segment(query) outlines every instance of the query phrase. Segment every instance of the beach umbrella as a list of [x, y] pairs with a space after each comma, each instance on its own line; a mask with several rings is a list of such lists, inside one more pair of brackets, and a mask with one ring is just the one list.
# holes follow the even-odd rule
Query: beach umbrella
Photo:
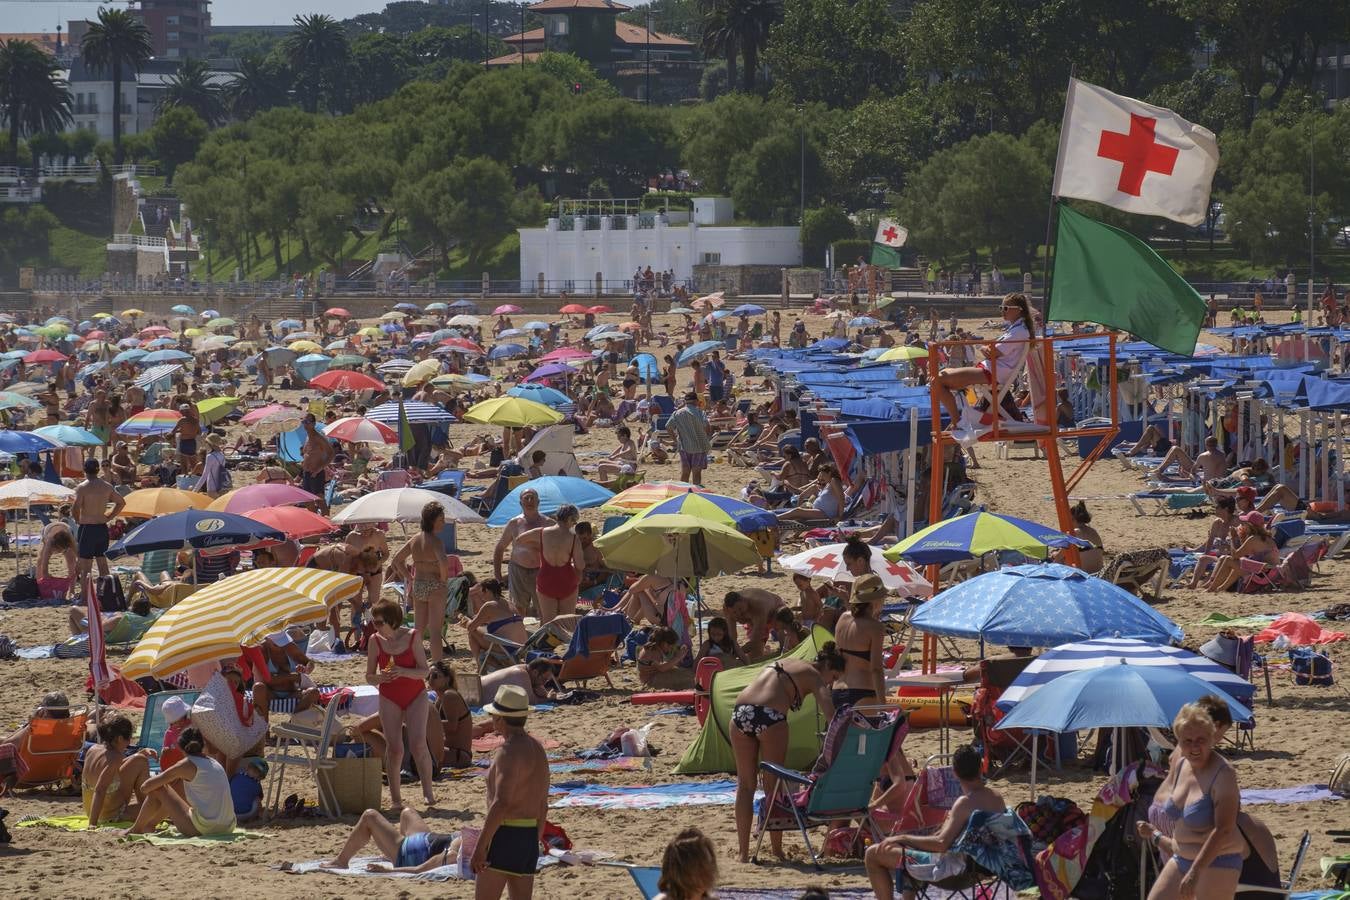
[[[795, 554], [779, 557], [778, 562], [783, 569], [793, 573], [835, 581], [851, 582], [855, 580], [844, 562], [843, 551], [847, 545], [836, 543], [811, 548]], [[928, 596], [932, 589], [932, 584], [910, 565], [902, 561], [888, 561], [878, 552], [872, 552], [869, 557], [870, 571], [880, 577], [885, 587], [903, 597]]]
[[119, 340], [117, 343], [117, 347], [124, 349], [136, 348], [140, 346], [142, 342], [139, 338], [133, 337], [128, 337]]
[[510, 328], [499, 332], [497, 336], [500, 339], [512, 337], [518, 337], [526, 334], [525, 330], [518, 328]]
[[397, 308], [382, 315], [380, 319], [387, 322], [400, 321], [407, 318], [407, 312], [397, 309]]
[[160, 383], [170, 378], [184, 367], [178, 363], [166, 363], [159, 365], [154, 365], [134, 380], [134, 384], [144, 389], [149, 390], [156, 388]]
[[140, 554], [154, 550], [175, 550], [189, 548], [203, 550], [280, 542], [286, 540], [285, 534], [276, 529], [244, 516], [211, 510], [194, 508], [155, 517], [138, 526], [110, 548], [109, 557], [125, 554]]
[[[393, 306], [393, 311], [417, 314], [423, 311], [417, 305], [409, 302], [401, 302]], [[430, 304], [428, 310], [432, 306], [438, 305], [443, 309], [445, 304]]]
[[[80, 352], [84, 353], [91, 356], [96, 356], [105, 353], [110, 353], [116, 349], [115, 346], [107, 342], [94, 340], [84, 344], [80, 347]], [[87, 369], [81, 369], [82, 374], [87, 372]]]
[[464, 420], [469, 422], [511, 427], [550, 425], [562, 421], [563, 416], [555, 410], [543, 404], [517, 397], [505, 396], [482, 401], [470, 408], [464, 415]]
[[1055, 564], [1037, 564], [1010, 567], [976, 576], [943, 591], [918, 609], [910, 620], [915, 628], [935, 634], [972, 639], [1004, 646], [1052, 647], [1071, 642], [1110, 637], [1131, 638], [1158, 643], [1180, 641], [1185, 634], [1180, 627], [1124, 589], [1071, 567]]
[[58, 351], [50, 349], [39, 349], [39, 350], [28, 353], [23, 357], [23, 362], [28, 365], [43, 364], [68, 361], [68, 357]]
[[133, 490], [124, 497], [126, 504], [121, 515], [128, 518], [145, 518], [150, 519], [184, 511], [205, 509], [211, 503], [211, 498], [204, 493], [164, 487]]
[[32, 333], [49, 339], [56, 340], [62, 339], [69, 334], [69, 329], [63, 325], [47, 325], [33, 329]]
[[573, 403], [572, 399], [560, 391], [543, 385], [535, 384], [519, 384], [511, 388], [506, 392], [508, 396], [520, 397], [555, 408]]
[[364, 523], [419, 522], [422, 510], [428, 502], [436, 502], [443, 508], [447, 522], [466, 524], [483, 524], [484, 518], [455, 498], [433, 491], [417, 488], [396, 488], [376, 491], [360, 497], [332, 518], [336, 524], [343, 525]]
[[554, 362], [545, 364], [538, 367], [525, 377], [524, 382], [531, 382], [575, 374], [580, 370], [563, 363]]
[[641, 483], [630, 487], [615, 495], [601, 507], [601, 511], [607, 513], [628, 514], [640, 512], [661, 501], [693, 492], [704, 492], [705, 489], [687, 482], [675, 481], [657, 481]]
[[258, 645], [267, 635], [291, 625], [323, 622], [334, 607], [356, 598], [366, 586], [361, 576], [315, 569], [291, 567], [274, 567], [253, 570], [224, 578], [197, 591], [162, 614], [141, 639], [122, 667], [123, 677], [168, 676], [184, 670], [239, 655], [241, 645]]
[[[330, 368], [309, 380], [310, 385], [325, 391], [336, 391], [383, 390], [383, 383], [371, 376], [363, 373], [341, 369]], [[335, 357], [331, 363], [336, 364], [341, 357]]]
[[21, 408], [26, 409], [37, 409], [42, 408], [42, 403], [34, 399], [13, 391], [0, 391], [0, 410], [15, 409]]
[[696, 309], [706, 306], [713, 308], [719, 307], [723, 305], [725, 301], [723, 291], [719, 291], [696, 299], [690, 305]]
[[114, 364], [119, 364], [127, 362], [134, 362], [138, 361], [150, 352], [137, 348], [133, 348], [121, 352], [112, 358], [111, 362]]
[[601, 506], [614, 496], [613, 492], [594, 482], [581, 478], [569, 476], [545, 476], [526, 481], [507, 494], [492, 512], [487, 520], [488, 525], [500, 527], [505, 525], [515, 516], [521, 514], [520, 494], [527, 490], [535, 490], [539, 497], [539, 511], [545, 514], [553, 513], [563, 505], [570, 504], [582, 509]]
[[460, 299], [448, 305], [447, 309], [456, 310], [461, 310], [469, 312], [478, 312], [477, 304], [472, 301], [465, 299]]
[[940, 564], [979, 557], [987, 553], [1002, 550], [1014, 550], [1028, 557], [1045, 558], [1049, 549], [1073, 546], [1086, 549], [1091, 543], [1043, 525], [1014, 517], [985, 512], [977, 512], [951, 518], [925, 528], [885, 550], [883, 555], [890, 560], [904, 558], [915, 564]]
[[723, 309], [719, 309], [711, 312], [707, 317], [708, 320], [715, 321], [730, 317], [734, 314], [731, 311]]
[[67, 446], [102, 446], [105, 442], [94, 433], [84, 428], [71, 425], [59, 424], [35, 428], [33, 433], [58, 442]]
[[449, 324], [453, 326], [460, 326], [475, 327], [481, 324], [481, 319], [476, 315], [466, 314], [458, 314], [454, 316], [449, 320]]
[[214, 309], [206, 309], [200, 313], [200, 318], [207, 320], [218, 318], [221, 315], [219, 311]]
[[24, 453], [30, 454], [50, 451], [60, 449], [64, 446], [60, 441], [29, 431], [16, 431], [4, 429], [0, 429], [0, 452], [13, 454]]
[[586, 310], [588, 313], [597, 315], [602, 314], [607, 314], [613, 312], [612, 308], [606, 305], [595, 305], [587, 308]]
[[525, 330], [532, 331], [544, 331], [549, 330], [550, 327], [548, 323], [541, 321], [535, 320], [527, 322], [522, 326]]
[[123, 318], [129, 318], [133, 319], [141, 317], [145, 315], [144, 311], [137, 308], [130, 308], [122, 311], [119, 315]]
[[929, 354], [927, 348], [909, 345], [887, 348], [875, 358], [879, 361], [885, 362], [900, 361], [909, 361], [921, 358], [926, 358]]
[[128, 417], [116, 430], [118, 434], [129, 436], [144, 436], [168, 434], [183, 416], [175, 410], [163, 409], [147, 409]]
[[688, 491], [683, 494], [660, 501], [637, 513], [633, 518], [643, 518], [653, 515], [685, 515], [734, 527], [744, 533], [778, 528], [778, 518], [771, 512], [740, 499], [714, 493]]
[[[425, 307], [425, 311], [434, 313], [448, 311], [448, 306], [445, 302], [438, 302], [428, 303]], [[404, 307], [411, 307], [413, 312], [419, 312], [418, 308], [413, 304], [406, 303], [395, 306], [395, 310]]]
[[101, 329], [92, 328], [93, 322], [88, 323], [81, 323], [81, 326], [88, 325], [91, 327], [87, 329], [82, 327], [81, 330], [87, 340], [103, 340], [109, 337], [109, 333]]
[[312, 352], [297, 359], [292, 365], [296, 372], [307, 381], [311, 381], [313, 377], [327, 370], [332, 362], [332, 358], [319, 352]]
[[325, 351], [337, 351], [353, 349], [352, 342], [345, 338], [339, 338], [323, 346]]
[[351, 317], [351, 313], [347, 309], [339, 307], [331, 307], [325, 311], [324, 315], [329, 317], [346, 319]]
[[571, 303], [563, 306], [559, 309], [559, 314], [589, 314], [590, 308], [584, 305], [575, 303]]
[[[442, 407], [431, 403], [405, 400], [401, 405], [409, 424], [448, 424], [455, 421], [454, 416]], [[400, 403], [396, 401], [389, 401], [367, 412], [366, 418], [395, 428], [399, 428]]]
[[459, 389], [472, 386], [476, 383], [467, 376], [459, 373], [444, 373], [436, 376], [428, 381], [427, 383], [439, 388], [447, 390]]
[[298, 354], [318, 354], [322, 352], [322, 346], [312, 340], [299, 340], [289, 344], [289, 349]]
[[192, 316], [197, 314], [194, 308], [185, 304], [178, 304], [171, 307], [171, 311], [178, 314]]
[[289, 344], [299, 341], [305, 340], [312, 341], [316, 341], [319, 336], [316, 333], [308, 331], [297, 331], [285, 335], [284, 340]]
[[657, 574], [672, 578], [693, 576], [700, 577], [735, 572], [744, 568], [758, 566], [760, 559], [755, 542], [729, 526], [684, 515], [658, 515], [629, 521], [597, 539], [594, 544], [602, 553], [608, 568]]
[[148, 353], [137, 361], [143, 365], [149, 365], [165, 363], [173, 363], [193, 360], [191, 354], [179, 350], [165, 349]]
[[289, 365], [299, 358], [301, 352], [296, 349], [278, 346], [272, 346], [261, 351], [271, 366]]
[[673, 307], [668, 310], [668, 314], [691, 314], [696, 311], [687, 307], [676, 306], [678, 307]]
[[320, 501], [320, 497], [293, 485], [282, 483], [258, 483], [232, 490], [210, 501], [206, 508], [213, 511], [227, 512], [242, 515], [259, 508], [304, 504]]
[[415, 365], [414, 361], [410, 359], [401, 357], [388, 360], [378, 365], [376, 370], [381, 373], [387, 374], [391, 373], [401, 375]]
[[276, 327], [281, 330], [286, 331], [299, 330], [304, 328], [303, 322], [295, 319], [285, 319], [276, 323]]
[[495, 360], [527, 355], [529, 351], [523, 345], [512, 343], [498, 344], [490, 350], [487, 355], [490, 360]]
[[241, 420], [242, 424], [252, 429], [266, 428], [270, 430], [277, 429], [288, 431], [300, 425], [305, 413], [299, 409], [282, 404], [270, 404], [244, 414]]
[[210, 320], [205, 326], [206, 330], [216, 331], [228, 329], [233, 327], [237, 324], [234, 319], [227, 317], [218, 317]]
[[173, 347], [177, 347], [179, 342], [176, 338], [170, 337], [162, 337], [151, 340], [143, 346], [152, 349], [160, 349]]
[[760, 316], [766, 313], [765, 307], [753, 304], [741, 304], [731, 311], [733, 315], [740, 317]]
[[30, 351], [19, 349], [7, 351], [0, 355], [0, 359], [13, 360], [22, 360]]
[[60, 324], [72, 326], [75, 324], [73, 320], [64, 316], [55, 315], [47, 318], [44, 323], [45, 325]]
[[483, 354], [486, 352], [484, 348], [472, 341], [464, 338], [454, 337], [440, 341], [440, 346], [450, 348], [462, 352], [477, 354]]
[[[339, 353], [333, 357], [333, 366], [345, 369], [355, 366], [364, 366], [368, 361], [366, 357], [353, 353]], [[382, 389], [384, 384], [377, 382], [378, 387], [372, 389]]]
[[519, 313], [523, 311], [522, 308], [514, 304], [505, 304], [497, 306], [493, 311], [492, 315], [503, 315]]
[[589, 352], [570, 347], [560, 347], [540, 357], [540, 363], [559, 362], [565, 363], [570, 360], [591, 361], [592, 357]]
[[173, 333], [169, 328], [159, 325], [151, 325], [140, 329], [139, 334], [143, 338], [147, 337], [152, 338], [170, 335]]
[[327, 437], [345, 442], [355, 443], [398, 444], [398, 434], [389, 426], [363, 417], [352, 416], [339, 419], [328, 425], [324, 432]]
[[70, 502], [74, 497], [74, 490], [58, 483], [49, 482], [41, 479], [22, 478], [11, 481], [0, 483], [0, 509], [12, 510], [23, 509], [36, 505], [58, 505]]
[[699, 357], [717, 350], [726, 350], [726, 345], [721, 341], [708, 340], [695, 343], [681, 352], [676, 361], [678, 365], [684, 365]]
[[289, 539], [298, 540], [332, 533], [339, 528], [330, 519], [305, 508], [293, 506], [263, 507], [249, 511], [243, 515], [284, 533]]
[[1008, 710], [1062, 677], [1074, 672], [1123, 663], [1133, 666], [1177, 668], [1205, 681], [1250, 707], [1256, 686], [1243, 677], [1205, 657], [1183, 648], [1120, 638], [1106, 638], [1063, 645], [1047, 650], [1033, 660], [1013, 681], [995, 703], [1001, 709]]
[[848, 324], [849, 328], [862, 328], [875, 327], [883, 324], [881, 321], [870, 316], [862, 316], [851, 319]]
[[213, 424], [227, 417], [236, 409], [240, 402], [239, 398], [233, 397], [212, 397], [197, 402], [198, 413], [203, 422], [207, 424]]
[[401, 383], [404, 387], [415, 387], [420, 385], [442, 371], [440, 360], [426, 359], [413, 364], [402, 376]]

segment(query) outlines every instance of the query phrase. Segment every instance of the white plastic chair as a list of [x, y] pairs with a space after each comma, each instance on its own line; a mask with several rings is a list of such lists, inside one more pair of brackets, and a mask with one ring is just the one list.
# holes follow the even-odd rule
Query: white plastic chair
[[271, 816], [275, 816], [281, 801], [285, 769], [289, 764], [304, 767], [314, 778], [320, 808], [328, 817], [337, 818], [341, 813], [331, 783], [326, 783], [321, 774], [325, 770], [331, 771], [336, 768], [336, 760], [331, 754], [331, 741], [340, 706], [335, 698], [328, 705], [320, 728], [307, 727], [293, 722], [272, 725], [270, 730], [273, 740], [272, 747], [266, 758], [269, 765], [269, 781], [268, 792], [271, 808]]

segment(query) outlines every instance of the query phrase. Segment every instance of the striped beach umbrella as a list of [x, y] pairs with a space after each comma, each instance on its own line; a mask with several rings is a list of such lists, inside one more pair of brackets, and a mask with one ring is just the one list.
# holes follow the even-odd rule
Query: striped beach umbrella
[[355, 598], [365, 586], [360, 576], [314, 569], [285, 567], [257, 569], [229, 577], [205, 587], [165, 612], [146, 633], [121, 669], [125, 677], [167, 676], [192, 667], [239, 655], [241, 645], [256, 645], [267, 635], [290, 625], [322, 622], [335, 605]]
[[731, 526], [746, 533], [778, 527], [778, 518], [771, 512], [740, 499], [714, 493], [689, 491], [658, 502], [636, 514], [633, 518], [641, 518], [651, 515], [686, 515]]
[[951, 518], [930, 526], [899, 542], [884, 551], [885, 558], [891, 560], [904, 558], [915, 564], [939, 564], [980, 557], [986, 553], [1004, 550], [1016, 551], [1028, 557], [1045, 559], [1049, 549], [1073, 546], [1089, 548], [1089, 542], [1028, 520], [986, 512], [977, 512]]
[[193, 509], [205, 509], [211, 502], [211, 497], [202, 493], [171, 488], [150, 488], [132, 491], [125, 496], [126, 505], [121, 515], [130, 518], [144, 518], [148, 519]]
[[[447, 424], [455, 421], [454, 416], [446, 410], [434, 404], [418, 401], [406, 401], [402, 404], [408, 424]], [[400, 404], [395, 401], [389, 401], [369, 411], [365, 417], [377, 422], [397, 428], [399, 424]]]
[[1247, 705], [1251, 703], [1256, 687], [1248, 680], [1204, 657], [1182, 648], [1123, 638], [1104, 638], [1068, 644], [1045, 651], [1017, 676], [996, 702], [997, 706], [1005, 711], [1057, 679], [1074, 672], [1123, 663], [1131, 666], [1170, 667], [1179, 668], [1211, 684]]
[[176, 362], [152, 366], [148, 369], [134, 381], [137, 386], [148, 390], [165, 381], [183, 369], [182, 365]]
[[144, 436], [166, 434], [172, 430], [182, 416], [176, 410], [160, 409], [148, 409], [135, 414], [124, 421], [117, 429], [118, 434], [129, 436]]

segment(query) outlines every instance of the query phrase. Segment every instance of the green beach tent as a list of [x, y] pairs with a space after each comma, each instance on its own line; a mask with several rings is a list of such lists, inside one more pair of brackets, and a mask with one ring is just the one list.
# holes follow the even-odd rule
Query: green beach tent
[[[675, 770], [677, 774], [731, 773], [735, 771], [735, 761], [729, 738], [732, 713], [736, 697], [760, 672], [778, 658], [771, 658], [752, 664], [715, 673], [711, 687], [711, 707], [700, 734], [685, 752]], [[806, 695], [800, 709], [788, 713], [789, 743], [785, 764], [790, 768], [805, 769], [814, 763], [820, 751], [819, 734], [827, 725], [818, 714], [814, 695]], [[791, 658], [813, 661], [819, 652], [819, 647], [833, 638], [826, 629], [816, 626], [808, 637], [790, 652], [779, 658]]]

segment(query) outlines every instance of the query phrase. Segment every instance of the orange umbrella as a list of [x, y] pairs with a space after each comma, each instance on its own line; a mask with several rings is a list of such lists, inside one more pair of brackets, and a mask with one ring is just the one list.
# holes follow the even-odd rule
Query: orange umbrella
[[559, 312], [565, 314], [585, 314], [591, 311], [590, 308], [580, 304], [572, 303], [564, 306], [560, 308]]
[[285, 533], [288, 538], [301, 539], [331, 533], [338, 529], [332, 521], [325, 517], [302, 507], [281, 506], [259, 508], [243, 513], [246, 517], [256, 520]]

